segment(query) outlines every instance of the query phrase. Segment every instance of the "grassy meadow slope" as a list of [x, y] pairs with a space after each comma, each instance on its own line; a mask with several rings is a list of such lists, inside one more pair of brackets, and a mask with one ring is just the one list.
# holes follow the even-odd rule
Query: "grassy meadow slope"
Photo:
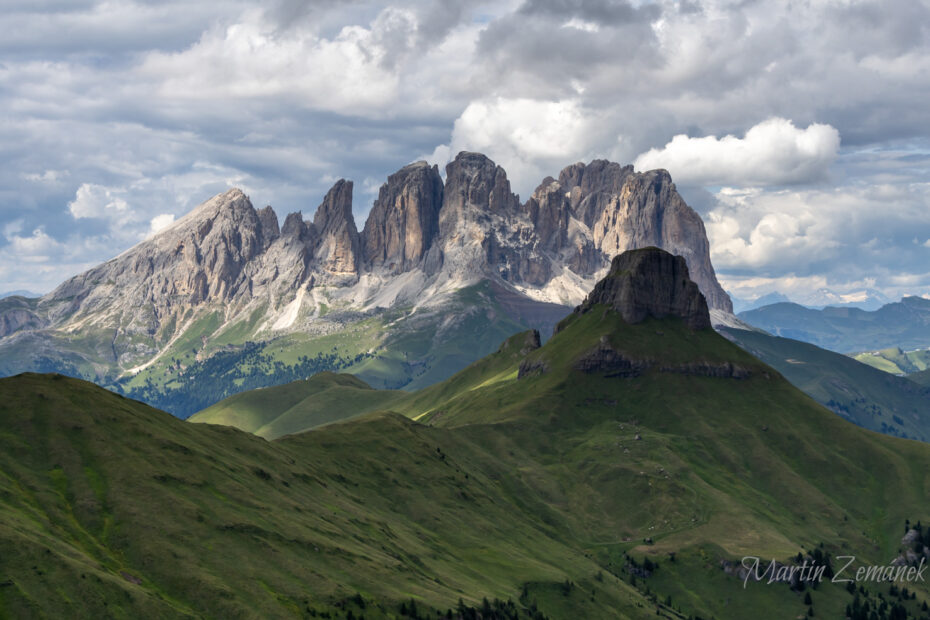
[[[806, 612], [800, 596], [785, 586], [744, 583], [721, 570], [721, 561], [737, 562], [747, 554], [787, 562], [799, 551], [821, 549], [828, 555], [856, 554], [859, 564], [886, 564], [899, 555], [904, 520], [927, 519], [926, 497], [930, 490], [930, 446], [880, 435], [846, 422], [793, 387], [780, 374], [711, 330], [690, 331], [677, 319], [650, 320], [632, 327], [607, 309], [567, 318], [565, 328], [539, 349], [530, 333], [513, 336], [496, 352], [444, 382], [385, 404], [389, 409], [417, 422], [413, 427], [446, 432], [462, 444], [441, 446], [442, 453], [460, 462], [466, 459], [495, 466], [489, 475], [519, 508], [512, 521], [527, 512], [556, 528], [558, 538], [593, 560], [603, 574], [630, 580], [630, 557], [660, 562], [661, 568], [637, 587], [687, 614], [725, 618], [789, 618]], [[628, 377], [577, 370], [578, 361], [602, 345], [647, 364], [641, 372]], [[841, 586], [825, 584], [812, 594], [819, 617], [839, 617], [854, 598]], [[286, 438], [282, 443], [309, 441], [326, 442], [335, 432], [353, 434], [365, 418]], [[928, 592], [920, 587], [914, 602], [895, 601], [915, 617]], [[859, 595], [878, 606], [877, 594], [887, 591], [873, 587]]]
[[[494, 351], [505, 337], [532, 327], [550, 334], [553, 325], [569, 310], [563, 306], [534, 302], [485, 281], [456, 291], [441, 307], [376, 309], [368, 313], [339, 313], [334, 308], [317, 310], [332, 325], [323, 333], [254, 333], [260, 317], [254, 318], [250, 324], [223, 324], [218, 314], [205, 316], [170, 345], [153, 363], [137, 373], [98, 383], [184, 418], [239, 392], [302, 380], [322, 371], [336, 371], [356, 375], [375, 388], [413, 390], [446, 379], [472, 362]], [[91, 379], [95, 375], [81, 372], [79, 365], [65, 369], [64, 373]], [[46, 364], [41, 371], [57, 370]]]
[[926, 387], [930, 387], [930, 370], [926, 370], [918, 372], [909, 374], [907, 378], [912, 381]]
[[930, 365], [930, 349], [921, 349], [910, 351], [905, 351], [896, 346], [885, 349], [858, 353], [853, 356], [856, 360], [884, 371], [895, 374], [907, 374], [927, 370]]
[[644, 594], [609, 573], [577, 543], [558, 510], [548, 509], [533, 489], [511, 477], [508, 466], [473, 437], [416, 423], [388, 413], [273, 443], [228, 427], [189, 424], [86, 383], [56, 375], [23, 375], [0, 381], [0, 557], [0, 615], [14, 617], [300, 617], [325, 612], [340, 617], [399, 617], [399, 605], [413, 599], [422, 611], [481, 605], [482, 598], [512, 600], [527, 614], [538, 599], [555, 616], [566, 603], [587, 617], [647, 617], [656, 613]]
[[346, 419], [345, 413], [349, 412], [351, 416], [361, 415], [375, 409], [383, 409], [406, 393], [375, 390], [353, 375], [322, 372], [307, 379], [269, 388], [249, 391], [234, 395], [188, 418], [189, 422], [230, 425], [268, 439], [272, 439]]
[[930, 390], [918, 386], [902, 377], [898, 377], [840, 354], [800, 341], [754, 332], [724, 328], [723, 333], [742, 347], [775, 368], [797, 387], [825, 406], [859, 426], [888, 434], [925, 440], [930, 440]]

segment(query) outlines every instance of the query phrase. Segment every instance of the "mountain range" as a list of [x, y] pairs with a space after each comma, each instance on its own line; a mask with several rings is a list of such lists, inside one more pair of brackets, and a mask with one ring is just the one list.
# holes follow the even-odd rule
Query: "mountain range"
[[[802, 394], [771, 368], [714, 332], [705, 300], [681, 259], [651, 247], [617, 256], [606, 274], [545, 342], [532, 330], [513, 335], [487, 356], [444, 381], [414, 392], [376, 391], [356, 378], [332, 374], [252, 392], [253, 404], [263, 400], [295, 429], [300, 417], [313, 430], [269, 441], [227, 426], [186, 422], [88, 383], [58, 375], [26, 374], [0, 380], [0, 611], [11, 616], [435, 618], [850, 618], [925, 618], [929, 592], [923, 583], [888, 584], [753, 580], [742, 562], [747, 555], [787, 569], [826, 563], [839, 572], [839, 556], [855, 556], [855, 566], [916, 565], [930, 556], [926, 499], [930, 446], [859, 429]], [[331, 391], [343, 420], [322, 420], [302, 395]]]
[[531, 326], [547, 336], [567, 308], [578, 303], [606, 270], [611, 257], [627, 249], [654, 245], [683, 256], [715, 317], [725, 321], [732, 314], [732, 303], [715, 278], [702, 219], [682, 199], [666, 171], [634, 172], [633, 168], [601, 160], [575, 164], [544, 180], [525, 203], [512, 193], [504, 170], [482, 154], [462, 152], [446, 168], [444, 181], [437, 167], [418, 161], [399, 170], [382, 186], [361, 232], [353, 219], [353, 182], [341, 179], [327, 193], [310, 222], [299, 213], [288, 214], [281, 223], [270, 205], [257, 210], [245, 194], [235, 188], [208, 200], [158, 234], [97, 267], [72, 278], [38, 300], [14, 296], [0, 301], [0, 372], [57, 371], [91, 380], [185, 416], [235, 391], [307, 376], [321, 370], [348, 370], [376, 386], [411, 389], [439, 381], [491, 351], [502, 338]]
[[845, 307], [828, 307], [818, 310], [791, 303], [777, 303], [753, 310], [742, 312], [738, 315], [742, 321], [777, 336], [808, 342], [823, 348], [842, 353], [853, 353], [899, 347], [906, 350], [930, 347], [930, 299], [913, 296], [904, 297], [901, 301], [887, 304], [874, 311]]

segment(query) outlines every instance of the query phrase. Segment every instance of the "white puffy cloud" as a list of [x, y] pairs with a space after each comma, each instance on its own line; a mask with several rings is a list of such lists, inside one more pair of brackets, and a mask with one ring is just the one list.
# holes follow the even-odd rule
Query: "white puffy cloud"
[[584, 109], [577, 100], [545, 101], [522, 99], [495, 98], [471, 102], [454, 124], [450, 144], [439, 146], [428, 159], [436, 163], [445, 163], [462, 150], [483, 152], [505, 169], [514, 189], [526, 197], [545, 176], [556, 172], [567, 164], [589, 156], [589, 146], [597, 130], [597, 114]]
[[392, 65], [414, 46], [417, 23], [415, 13], [389, 7], [382, 11], [369, 27], [347, 25], [331, 38], [319, 37], [315, 32], [301, 29], [279, 30], [275, 24], [266, 22], [260, 12], [248, 12], [240, 22], [205, 32], [197, 43], [185, 50], [172, 53], [151, 53], [139, 69], [142, 75], [158, 83], [158, 96], [169, 100], [230, 98], [238, 99], [286, 97], [298, 106], [338, 112], [376, 112], [391, 104], [398, 94], [399, 78]]
[[117, 217], [127, 212], [129, 206], [124, 199], [116, 194], [115, 190], [100, 185], [85, 183], [78, 188], [74, 199], [67, 205], [72, 216], [77, 219], [88, 218], [98, 218]]
[[742, 297], [751, 298], [773, 291], [784, 293], [795, 299], [809, 297], [822, 287], [843, 292], [877, 288], [892, 299], [907, 294], [919, 294], [930, 288], [930, 246], [913, 242], [915, 234], [921, 239], [930, 235], [930, 184], [891, 185], [877, 184], [820, 189], [767, 190], [722, 188], [715, 196], [717, 201], [708, 211], [705, 218], [713, 263], [725, 287]]
[[150, 220], [150, 235], [153, 235], [166, 228], [172, 224], [175, 220], [175, 215], [168, 213], [166, 214], [161, 214], [156, 216]]
[[736, 185], [743, 186], [796, 184], [824, 178], [838, 153], [840, 142], [839, 132], [829, 125], [813, 124], [804, 129], [797, 128], [789, 119], [771, 118], [751, 127], [742, 139], [730, 134], [720, 138], [714, 136], [692, 137], [682, 134], [676, 135], [663, 148], [653, 148], [636, 158], [635, 165], [640, 170], [666, 168], [677, 181], [705, 185]]
[[[930, 235], [914, 212], [913, 185], [927, 182], [930, 145], [930, 4], [908, 0], [813, 2], [654, 1], [474, 0], [452, 3], [441, 0], [276, 0], [259, 8], [244, 0], [15, 2], [4, 4], [6, 31], [0, 54], [0, 226], [21, 220], [19, 235], [37, 229], [82, 256], [51, 252], [42, 278], [61, 280], [87, 261], [102, 261], [151, 233], [153, 217], [181, 214], [217, 191], [244, 184], [258, 203], [271, 203], [278, 212], [314, 210], [332, 177], [356, 180], [356, 215], [360, 224], [373, 198], [367, 193], [397, 168], [425, 153], [440, 164], [464, 149], [485, 151], [506, 169], [523, 198], [545, 176], [576, 160], [604, 157], [627, 163], [637, 156], [663, 158], [678, 184], [771, 188], [740, 202], [732, 196], [699, 206], [721, 247], [715, 256], [728, 277], [812, 278], [814, 270], [844, 281], [862, 280], [871, 260], [886, 266], [876, 247], [902, 261], [902, 272], [920, 274]], [[26, 288], [3, 283], [23, 269], [14, 255], [4, 253], [0, 289]], [[884, 215], [885, 223], [863, 217], [855, 197]], [[891, 229], [913, 228], [902, 251]], [[790, 207], [791, 193], [777, 193], [790, 184], [803, 205]], [[805, 267], [791, 253], [813, 257]]]
[[27, 263], [46, 262], [62, 248], [61, 244], [50, 236], [41, 227], [35, 229], [30, 236], [11, 235], [7, 239], [9, 243], [9, 252], [16, 256], [18, 260]]

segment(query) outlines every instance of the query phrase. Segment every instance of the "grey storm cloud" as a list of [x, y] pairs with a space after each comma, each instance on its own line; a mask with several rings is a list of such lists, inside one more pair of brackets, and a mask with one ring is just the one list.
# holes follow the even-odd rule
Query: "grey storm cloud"
[[419, 157], [442, 165], [459, 149], [484, 150], [508, 170], [516, 190], [525, 197], [543, 177], [574, 161], [600, 157], [668, 168], [707, 222], [715, 264], [728, 287], [748, 291], [871, 284], [892, 294], [930, 291], [930, 217], [927, 203], [930, 143], [930, 3], [926, 0], [824, 2], [559, 0], [437, 0], [203, 1], [11, 1], [4, 3], [4, 35], [0, 48], [0, 290], [49, 289], [63, 278], [121, 251], [216, 192], [242, 186], [256, 203], [310, 216], [330, 184], [342, 176], [356, 181], [355, 216], [362, 223], [380, 184], [395, 169]]

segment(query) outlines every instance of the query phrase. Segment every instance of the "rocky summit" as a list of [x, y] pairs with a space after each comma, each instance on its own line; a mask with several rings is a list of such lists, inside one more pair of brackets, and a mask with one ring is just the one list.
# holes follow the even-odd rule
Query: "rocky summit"
[[607, 276], [599, 282], [574, 313], [581, 314], [592, 311], [597, 305], [604, 305], [617, 311], [627, 323], [634, 324], [639, 323], [650, 317], [656, 318], [675, 317], [681, 318], [692, 330], [712, 327], [707, 304], [697, 285], [690, 279], [687, 264], [683, 257], [672, 255], [658, 248], [650, 247], [641, 249], [628, 251], [614, 258]]

